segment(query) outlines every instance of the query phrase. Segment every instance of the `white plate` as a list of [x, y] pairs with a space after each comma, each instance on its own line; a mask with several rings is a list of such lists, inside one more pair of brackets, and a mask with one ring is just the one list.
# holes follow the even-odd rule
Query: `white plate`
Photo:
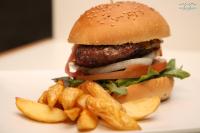
[[[58, 133], [77, 132], [76, 125], [66, 124], [68, 123], [54, 124], [46, 124], [33, 121], [26, 118], [16, 109], [15, 102], [15, 96], [36, 100], [40, 95], [47, 87], [54, 82], [50, 80], [55, 77], [64, 75], [62, 71], [53, 70], [41, 71], [36, 71], [0, 71], [0, 104], [1, 108], [0, 115], [0, 133], [35, 133], [39, 132], [44, 133]], [[198, 77], [193, 76], [183, 81], [177, 80], [174, 89], [173, 94], [170, 99], [162, 104], [157, 111], [146, 120], [139, 122], [143, 130], [141, 132], [147, 133], [164, 132], [200, 132], [200, 94], [199, 83]], [[97, 133], [106, 132], [116, 132], [106, 128], [102, 126], [98, 126], [93, 132], [99, 132]]]

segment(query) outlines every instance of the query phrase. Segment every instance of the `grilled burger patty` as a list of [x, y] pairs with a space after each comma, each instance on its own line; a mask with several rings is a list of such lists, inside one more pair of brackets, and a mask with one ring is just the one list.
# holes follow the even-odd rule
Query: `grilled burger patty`
[[106, 65], [129, 59], [137, 58], [142, 57], [150, 53], [155, 50], [158, 50], [160, 47], [161, 40], [157, 39], [155, 39], [153, 40], [134, 44], [128, 43], [121, 45], [79, 45], [76, 50], [75, 53], [75, 63], [80, 66], [94, 68], [92, 67], [97, 67]]

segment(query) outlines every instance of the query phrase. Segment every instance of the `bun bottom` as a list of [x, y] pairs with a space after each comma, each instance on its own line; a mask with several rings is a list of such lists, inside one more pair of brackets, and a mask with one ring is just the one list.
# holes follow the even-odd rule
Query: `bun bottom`
[[168, 99], [171, 94], [173, 87], [174, 83], [174, 79], [170, 77], [160, 77], [158, 78], [157, 78], [142, 82], [142, 83], [131, 85], [128, 88], [128, 93], [127, 95], [118, 97], [119, 96], [113, 96], [121, 103], [123, 103], [131, 100], [135, 100], [146, 97], [158, 96], [160, 97], [162, 101]]

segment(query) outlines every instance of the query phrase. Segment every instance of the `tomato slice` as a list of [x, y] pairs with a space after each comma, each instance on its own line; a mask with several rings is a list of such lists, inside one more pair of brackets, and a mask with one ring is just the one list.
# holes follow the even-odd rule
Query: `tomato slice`
[[91, 75], [78, 75], [77, 73], [76, 77], [77, 79], [88, 80], [95, 80], [112, 79], [116, 79], [133, 78], [138, 78], [142, 76], [143, 75], [147, 74], [148, 70], [149, 67], [153, 67], [151, 68], [158, 72], [159, 72], [163, 71], [166, 67], [167, 64], [165, 60], [163, 61], [156, 61], [151, 65], [138, 65], [128, 66], [125, 70], [113, 72], [108, 73], [104, 73]]

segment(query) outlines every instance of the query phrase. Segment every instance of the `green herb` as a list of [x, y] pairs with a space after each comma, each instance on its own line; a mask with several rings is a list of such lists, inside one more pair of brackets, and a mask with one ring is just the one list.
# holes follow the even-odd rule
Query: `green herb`
[[[98, 83], [106, 90], [110, 93], [113, 93], [119, 95], [126, 95], [127, 93], [127, 86], [135, 84], [140, 83], [144, 81], [159, 77], [169, 76], [170, 77], [175, 77], [181, 79], [183, 79], [189, 77], [190, 75], [189, 73], [183, 70], [182, 71], [182, 67], [178, 68], [176, 68], [176, 64], [175, 59], [171, 59], [167, 64], [166, 69], [161, 72], [160, 73], [154, 70], [150, 67], [147, 74], [142, 76], [139, 78], [120, 79], [116, 80], [101, 80], [95, 81]], [[56, 82], [61, 79], [64, 83], [65, 87], [76, 87], [82, 83], [84, 82], [84, 80], [80, 80], [68, 77], [62, 77], [58, 78], [52, 79]]]
[[136, 80], [138, 79], [131, 78], [129, 79], [119, 79], [114, 82], [118, 85], [116, 86], [128, 86], [134, 82], [138, 81]]
[[82, 83], [84, 82], [84, 80], [80, 80], [68, 77], [61, 77], [52, 79], [53, 80], [56, 82], [59, 82], [57, 81], [62, 80], [64, 84], [65, 87], [76, 87]]
[[180, 68], [176, 68], [175, 65], [176, 65], [175, 60], [176, 59], [172, 59], [168, 62], [166, 70], [165, 70], [159, 74], [161, 75], [159, 76], [166, 76], [175, 77], [181, 79], [183, 79], [188, 77], [191, 75], [189, 73], [183, 70], [182, 69], [182, 65]]
[[156, 71], [151, 68], [150, 67], [147, 74], [142, 76], [139, 78], [120, 79], [115, 81], [115, 85], [116, 84], [118, 88], [125, 87], [129, 87], [127, 86], [131, 85], [143, 82], [144, 81], [159, 77], [169, 76], [170, 77], [175, 77], [181, 79], [183, 79], [189, 77], [190, 75], [189, 73], [183, 70], [182, 71], [182, 67], [178, 68], [176, 68], [176, 64], [175, 59], [171, 59], [167, 64], [167, 66], [165, 70], [161, 72], [160, 73]]
[[73, 79], [69, 79], [68, 82], [69, 83], [71, 87], [76, 87], [80, 85], [80, 84], [84, 82], [84, 80]]
[[166, 70], [168, 70], [175, 69], [176, 68], [176, 64], [175, 59], [171, 59], [167, 64]]
[[126, 95], [127, 93], [127, 88], [123, 86], [119, 87], [112, 81], [108, 81], [110, 82], [105, 84], [105, 85], [108, 90], [112, 93], [119, 95]]
[[142, 76], [139, 78], [121, 79], [115, 81], [118, 86], [128, 86], [134, 84], [136, 84], [142, 82], [146, 80], [148, 80], [155, 77], [156, 76], [160, 75], [159, 74], [158, 72], [154, 70], [150, 67], [147, 74]]
[[189, 73], [185, 71], [180, 68], [176, 69], [175, 69], [163, 72], [162, 75], [162, 76], [166, 76], [175, 77], [181, 79], [183, 79], [188, 77], [191, 75]]
[[159, 75], [159, 72], [158, 72], [154, 70], [150, 67], [147, 74], [140, 77], [137, 81], [137, 83], [142, 82], [149, 79], [154, 78], [154, 77]]

